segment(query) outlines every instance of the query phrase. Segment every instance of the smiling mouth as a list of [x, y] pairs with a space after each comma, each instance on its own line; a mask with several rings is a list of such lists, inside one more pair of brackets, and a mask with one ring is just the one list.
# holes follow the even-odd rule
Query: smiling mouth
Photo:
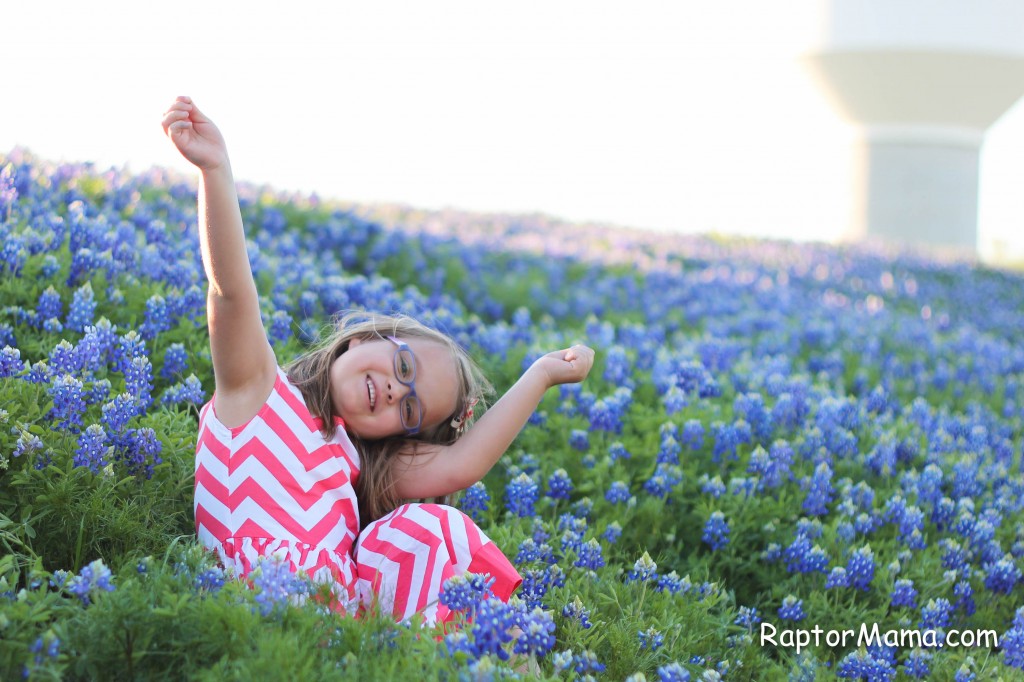
[[366, 381], [370, 410], [374, 411], [376, 399], [376, 390], [371, 378], [367, 375]]

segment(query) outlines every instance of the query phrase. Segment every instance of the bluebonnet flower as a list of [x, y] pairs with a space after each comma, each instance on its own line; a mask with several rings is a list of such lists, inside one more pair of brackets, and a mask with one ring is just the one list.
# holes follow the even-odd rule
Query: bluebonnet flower
[[543, 520], [538, 517], [534, 517], [532, 525], [532, 538], [536, 543], [541, 544], [546, 543], [551, 537]]
[[59, 375], [74, 375], [79, 369], [75, 349], [67, 340], [61, 340], [50, 353], [47, 361], [54, 374]]
[[1011, 627], [1000, 637], [1000, 647], [1003, 653], [1003, 661], [1005, 665], [1024, 670], [1024, 605], [1016, 610]]
[[515, 622], [522, 632], [515, 642], [513, 648], [514, 653], [538, 656], [545, 656], [554, 646], [556, 641], [554, 636], [555, 624], [551, 614], [538, 607], [528, 612], [522, 611], [515, 614]]
[[109, 458], [110, 449], [107, 444], [106, 434], [101, 425], [93, 424], [86, 428], [79, 436], [79, 443], [74, 455], [73, 461], [75, 466], [86, 467], [93, 473], [97, 473], [110, 463]]
[[52, 285], [47, 287], [39, 297], [36, 309], [36, 314], [37, 326], [41, 326], [44, 321], [51, 319], [58, 319], [63, 317], [63, 305], [59, 294]]
[[151, 393], [153, 388], [152, 381], [152, 366], [148, 358], [143, 356], [133, 358], [125, 371], [125, 380], [127, 392], [134, 396], [142, 408], [148, 407], [152, 400]]
[[604, 566], [605, 564], [600, 544], [596, 540], [592, 539], [578, 547], [578, 556], [573, 565], [579, 567], [595, 570]]
[[924, 514], [920, 509], [915, 506], [908, 506], [899, 521], [899, 539], [911, 549], [924, 549], [925, 545], [924, 538], [922, 532], [924, 529]]
[[0, 352], [0, 378], [12, 377], [24, 371], [25, 363], [21, 359], [21, 354], [19, 349], [6, 346]]
[[548, 496], [553, 499], [568, 500], [573, 489], [573, 484], [566, 471], [560, 468], [555, 471], [548, 479]]
[[5, 220], [9, 219], [14, 202], [17, 200], [19, 194], [13, 178], [13, 163], [7, 163], [0, 171], [0, 220]]
[[61, 640], [50, 630], [43, 635], [37, 638], [29, 648], [29, 653], [33, 655], [31, 661], [25, 664], [23, 670], [23, 677], [30, 678], [40, 667], [45, 666], [48, 661], [57, 658], [60, 654], [60, 650]]
[[538, 497], [538, 486], [526, 473], [522, 473], [506, 485], [505, 496], [506, 500], [505, 505], [507, 510], [519, 517], [530, 517], [535, 515], [535, 507]]
[[791, 594], [784, 598], [783, 602], [778, 611], [779, 618], [786, 620], [799, 621], [804, 619], [806, 615], [802, 607], [802, 601]]
[[630, 498], [631, 494], [627, 483], [622, 481], [613, 481], [605, 495], [605, 499], [612, 504], [618, 504], [627, 502]]
[[589, 417], [591, 431], [607, 431], [611, 433], [622, 433], [625, 425], [626, 415], [633, 401], [633, 391], [625, 387], [616, 388], [613, 394], [594, 402], [590, 409]]
[[124, 462], [129, 474], [151, 478], [155, 465], [162, 463], [160, 455], [162, 444], [157, 438], [155, 432], [152, 428], [147, 427], [139, 429], [132, 429], [125, 435], [129, 436], [121, 442], [121, 446], [118, 450], [118, 455]]
[[591, 673], [599, 673], [605, 671], [605, 666], [599, 662], [596, 654], [589, 650], [586, 650], [581, 653], [574, 655], [572, 661], [572, 668], [578, 675], [582, 676]]
[[620, 539], [622, 531], [621, 525], [617, 522], [613, 520], [606, 528], [602, 536], [603, 539], [611, 544], [615, 544]]
[[962, 609], [967, 616], [973, 615], [976, 609], [975, 602], [973, 598], [973, 590], [970, 582], [961, 579], [954, 587], [954, 594], [957, 598], [957, 603], [953, 606], [957, 609]]
[[85, 335], [78, 345], [79, 349], [83, 351], [87, 350], [91, 353], [92, 357], [83, 358], [80, 363], [84, 367], [90, 367], [97, 368], [106, 362], [112, 359], [118, 343], [117, 330], [106, 318], [101, 318], [96, 324], [85, 328]]
[[53, 406], [49, 416], [57, 421], [56, 428], [77, 431], [77, 427], [82, 425], [82, 417], [86, 407], [83, 384], [79, 379], [67, 374], [53, 377], [47, 392], [53, 398]]
[[758, 441], [766, 441], [770, 438], [773, 427], [770, 414], [766, 408], [762, 396], [757, 393], [741, 393], [735, 398], [733, 406], [735, 414], [749, 424], [754, 438]]
[[838, 566], [840, 567], [833, 567], [826, 581], [825, 589], [830, 589], [849, 586], [849, 578], [844, 567]]
[[605, 369], [603, 378], [612, 385], [632, 387], [632, 369], [630, 361], [625, 349], [621, 346], [615, 345], [608, 349], [605, 355]]
[[684, 424], [681, 437], [684, 444], [694, 450], [697, 450], [703, 447], [704, 437], [704, 428], [701, 422], [695, 419], [690, 419]]
[[250, 574], [253, 587], [257, 590], [255, 597], [261, 615], [266, 616], [281, 612], [290, 603], [301, 603], [305, 595], [309, 594], [310, 590], [308, 582], [292, 572], [289, 561], [274, 557], [263, 557], [258, 560], [256, 569]]
[[714, 433], [714, 444], [712, 456], [712, 461], [717, 463], [722, 461], [722, 458], [737, 459], [737, 449], [739, 445], [749, 442], [751, 438], [751, 431], [749, 425], [742, 420], [733, 424], [727, 424], [720, 422], [712, 423], [712, 429]]
[[43, 256], [43, 266], [41, 270], [44, 279], [48, 280], [52, 280], [60, 270], [60, 262], [53, 254], [49, 253]]
[[666, 415], [673, 415], [679, 413], [687, 406], [688, 402], [685, 393], [675, 386], [671, 386], [668, 390], [662, 397], [662, 401]]
[[874, 658], [871, 654], [863, 650], [858, 650], [847, 655], [839, 662], [836, 673], [837, 677], [861, 680], [870, 680], [874, 682], [885, 682], [895, 679], [896, 671], [887, 660]]
[[874, 532], [880, 525], [880, 521], [875, 515], [861, 512], [863, 513], [858, 514], [854, 521], [854, 528], [856, 532], [864, 535], [868, 535]]
[[593, 511], [593, 501], [588, 497], [583, 497], [571, 504], [570, 511], [572, 516], [578, 519], [589, 519]]
[[679, 466], [662, 464], [658, 464], [653, 474], [644, 484], [644, 490], [653, 497], [664, 498], [668, 496], [674, 486], [678, 485], [682, 480], [682, 472]]
[[44, 444], [40, 437], [27, 431], [22, 431], [19, 435], [12, 453], [12, 457], [19, 457], [26, 454], [30, 454], [40, 451], [44, 448]]
[[977, 677], [975, 673], [969, 668], [967, 663], [963, 663], [958, 669], [954, 677], [954, 682], [973, 682]]
[[640, 649], [649, 649], [653, 652], [658, 650], [664, 643], [664, 637], [662, 633], [653, 627], [651, 627], [646, 630], [638, 632], [638, 636]]
[[941, 560], [942, 566], [947, 570], [959, 571], [965, 568], [968, 563], [968, 558], [966, 552], [957, 541], [951, 538], [944, 538], [938, 543], [944, 550]]
[[553, 654], [551, 660], [555, 671], [561, 673], [567, 672], [571, 668], [573, 660], [573, 654], [572, 650], [566, 650], [561, 652], [557, 652]]
[[937, 639], [941, 643], [944, 639], [943, 630], [949, 625], [952, 612], [952, 606], [946, 598], [931, 599], [921, 610], [921, 619], [918, 625], [922, 631], [931, 630], [936, 630], [941, 636]]
[[625, 579], [626, 583], [635, 582], [643, 582], [656, 580], [658, 576], [657, 571], [657, 565], [652, 559], [649, 554], [645, 551], [640, 559], [636, 561], [633, 568], [627, 575]]
[[543, 542], [539, 543], [532, 538], [526, 538], [519, 546], [518, 552], [515, 561], [516, 564], [521, 564], [534, 562], [549, 563], [554, 563], [555, 559], [552, 548], [547, 544]]
[[107, 431], [112, 434], [119, 434], [124, 432], [130, 419], [140, 413], [135, 400], [129, 393], [124, 393], [117, 396], [102, 406], [102, 415], [101, 420]]
[[832, 502], [834, 491], [831, 481], [833, 474], [831, 467], [825, 462], [821, 462], [817, 466], [809, 482], [807, 495], [803, 503], [802, 508], [806, 513], [817, 516], [828, 514], [828, 505]]
[[823, 524], [819, 519], [813, 518], [801, 517], [798, 521], [796, 531], [799, 534], [803, 534], [812, 539], [816, 539], [821, 537], [823, 532]]
[[[127, 333], [117, 339], [116, 348], [111, 348], [114, 355], [113, 370], [121, 372], [126, 372], [135, 358], [141, 358], [146, 356], [146, 347], [145, 340], [134, 330], [129, 330]], [[97, 324], [97, 329], [99, 329], [99, 324]]]
[[586, 452], [590, 448], [588, 432], [586, 431], [578, 429], [573, 429], [570, 434], [569, 445], [574, 449], [582, 452]]
[[275, 310], [270, 317], [270, 328], [268, 332], [268, 337], [272, 343], [285, 343], [292, 338], [292, 326], [293, 320], [290, 314], [284, 310]]
[[680, 663], [673, 663], [659, 667], [657, 671], [659, 678], [659, 682], [691, 682], [691, 675]]
[[738, 614], [733, 624], [739, 625], [752, 632], [755, 626], [762, 621], [755, 607], [740, 606], [738, 610]]
[[480, 521], [489, 508], [490, 497], [485, 485], [480, 480], [467, 488], [466, 488], [461, 499], [460, 509], [476, 521]]
[[19, 276], [27, 259], [28, 253], [21, 238], [10, 234], [3, 242], [2, 248], [0, 248], [0, 261], [10, 272], [13, 276]]
[[716, 551], [728, 544], [730, 529], [722, 512], [716, 510], [711, 515], [705, 525], [702, 537], [702, 540], [711, 547], [712, 551]]
[[111, 582], [113, 575], [102, 559], [96, 559], [82, 569], [77, 576], [72, 576], [64, 584], [67, 590], [80, 599], [84, 605], [89, 605], [96, 595], [104, 591], [111, 592], [115, 590], [115, 585]]
[[77, 332], [84, 332], [86, 327], [93, 324], [97, 304], [90, 283], [86, 282], [75, 291], [66, 321], [67, 328]]
[[[467, 627], [469, 638], [468, 651], [472, 657], [479, 659], [485, 656], [494, 656], [502, 660], [507, 660], [509, 655], [504, 646], [512, 640], [511, 628], [517, 624], [516, 615], [509, 606], [496, 599], [488, 599], [481, 602], [476, 608], [471, 626]], [[547, 643], [544, 630], [545, 626], [538, 622], [540, 631], [530, 644], [535, 645], [543, 645]]]
[[573, 601], [568, 603], [562, 608], [562, 616], [568, 619], [577, 621], [583, 629], [590, 629], [593, 625], [589, 619], [590, 614], [588, 610], [577, 595]]
[[891, 608], [907, 607], [912, 608], [916, 608], [916, 602], [918, 594], [917, 590], [914, 588], [913, 581], [908, 579], [898, 579], [895, 583], [894, 587], [891, 593], [891, 599], [890, 604]]
[[679, 464], [679, 456], [681, 452], [681, 447], [674, 437], [670, 434], [663, 437], [656, 457], [656, 462], [664, 464], [675, 465]]
[[206, 399], [206, 395], [198, 378], [193, 373], [183, 382], [175, 384], [166, 389], [161, 399], [161, 404], [169, 405], [185, 403], [189, 403], [195, 405], [201, 405], [205, 403]]
[[608, 453], [611, 461], [613, 462], [619, 459], [631, 459], [631, 454], [620, 441], [610, 444]]
[[171, 379], [177, 376], [183, 375], [188, 368], [188, 359], [186, 350], [182, 343], [174, 343], [169, 346], [165, 352], [163, 365], [160, 371], [160, 376], [165, 379]]
[[813, 545], [806, 533], [798, 533], [792, 542], [782, 553], [788, 572], [810, 573], [815, 572], [826, 572], [829, 562], [828, 557], [819, 545]]
[[920, 679], [926, 679], [930, 677], [931, 673], [931, 662], [933, 655], [929, 652], [923, 649], [914, 649], [909, 652], [903, 666], [903, 672], [909, 677]]
[[491, 589], [496, 579], [489, 575], [468, 573], [464, 575], [456, 575], [444, 582], [439, 596], [440, 603], [455, 612], [473, 611], [479, 604], [495, 596]]
[[160, 333], [171, 329], [172, 323], [168, 306], [166, 300], [161, 295], [153, 295], [146, 301], [145, 308], [144, 320], [139, 329], [142, 338], [149, 340], [153, 339]]
[[727, 489], [719, 474], [710, 479], [707, 474], [702, 474], [701, 478], [697, 481], [701, 484], [701, 491], [712, 496], [713, 498], [717, 499], [726, 492]]
[[656, 592], [667, 592], [671, 594], [688, 593], [693, 586], [688, 575], [681, 579], [676, 571], [672, 571], [665, 575], [659, 575], [654, 588]]
[[874, 577], [875, 571], [875, 562], [873, 552], [870, 546], [866, 545], [854, 551], [847, 561], [846, 569], [849, 579], [850, 586], [867, 592]]
[[217, 593], [223, 586], [225, 582], [225, 575], [224, 570], [216, 566], [203, 571], [197, 575], [193, 582], [193, 586], [196, 591], [204, 591], [213, 594]]
[[1011, 555], [1007, 555], [995, 562], [984, 565], [986, 575], [984, 583], [986, 588], [993, 592], [1010, 595], [1022, 578], [1022, 572]]

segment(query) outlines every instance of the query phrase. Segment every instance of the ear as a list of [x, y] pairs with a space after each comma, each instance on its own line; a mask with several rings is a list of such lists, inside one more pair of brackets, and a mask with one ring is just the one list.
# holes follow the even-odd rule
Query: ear
[[350, 340], [348, 346], [350, 349], [356, 347], [362, 343], [364, 341], [360, 338], [356, 337]]

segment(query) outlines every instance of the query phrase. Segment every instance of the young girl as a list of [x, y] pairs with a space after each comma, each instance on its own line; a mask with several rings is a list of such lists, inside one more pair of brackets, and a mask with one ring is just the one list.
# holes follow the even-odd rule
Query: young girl
[[594, 351], [582, 345], [550, 353], [537, 360], [511, 389], [468, 430], [474, 405], [489, 388], [471, 359], [453, 340], [408, 318], [364, 314], [343, 316], [333, 337], [282, 370], [264, 331], [226, 145], [216, 126], [186, 97], [178, 97], [163, 116], [162, 127], [181, 154], [201, 171], [198, 199], [201, 253], [208, 281], [208, 322], [216, 393], [201, 411], [196, 463], [195, 512], [199, 539], [240, 575], [250, 573], [259, 558], [273, 555], [287, 560], [291, 568], [331, 585], [340, 607], [352, 613], [376, 603], [398, 621], [421, 612], [428, 622], [445, 621], [450, 614], [437, 598], [444, 580], [466, 572], [491, 574], [495, 594], [506, 601], [521, 580], [511, 563], [466, 515], [443, 504], [400, 504], [401, 500], [443, 497], [479, 481], [513, 441], [550, 386], [584, 380], [593, 364]]

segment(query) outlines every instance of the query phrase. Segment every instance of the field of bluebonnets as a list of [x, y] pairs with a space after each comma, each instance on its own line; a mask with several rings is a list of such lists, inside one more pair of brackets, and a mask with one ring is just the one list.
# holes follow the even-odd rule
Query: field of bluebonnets
[[[613, 680], [1020, 679], [1024, 661], [1022, 586], [1024, 480], [1020, 472], [1024, 391], [1024, 281], [1019, 275], [922, 257], [825, 246], [661, 236], [558, 224], [541, 216], [499, 217], [393, 208], [370, 214], [248, 185], [239, 190], [269, 337], [281, 359], [300, 353], [338, 310], [362, 308], [410, 313], [450, 333], [473, 352], [501, 392], [536, 355], [581, 339], [597, 349], [598, 361], [586, 384], [552, 389], [509, 453], [458, 501], [515, 562], [525, 581], [508, 608], [486, 600], [476, 583], [453, 585], [444, 597], [467, 611], [464, 627], [450, 634], [378, 618], [348, 619], [299, 596], [313, 589], [268, 562], [246, 583], [230, 579], [195, 543], [192, 497], [197, 410], [213, 391], [193, 182], [159, 171], [136, 174], [46, 163], [18, 150], [0, 158], [0, 546], [0, 676], [4, 679], [501, 679], [515, 676], [509, 652], [535, 656], [543, 678]], [[805, 646], [779, 639], [784, 631], [859, 629], [877, 624], [882, 637]], [[775, 627], [777, 645], [761, 642], [762, 625]], [[506, 630], [515, 622], [527, 633], [513, 645]], [[956, 629], [962, 646], [939, 646]]]

